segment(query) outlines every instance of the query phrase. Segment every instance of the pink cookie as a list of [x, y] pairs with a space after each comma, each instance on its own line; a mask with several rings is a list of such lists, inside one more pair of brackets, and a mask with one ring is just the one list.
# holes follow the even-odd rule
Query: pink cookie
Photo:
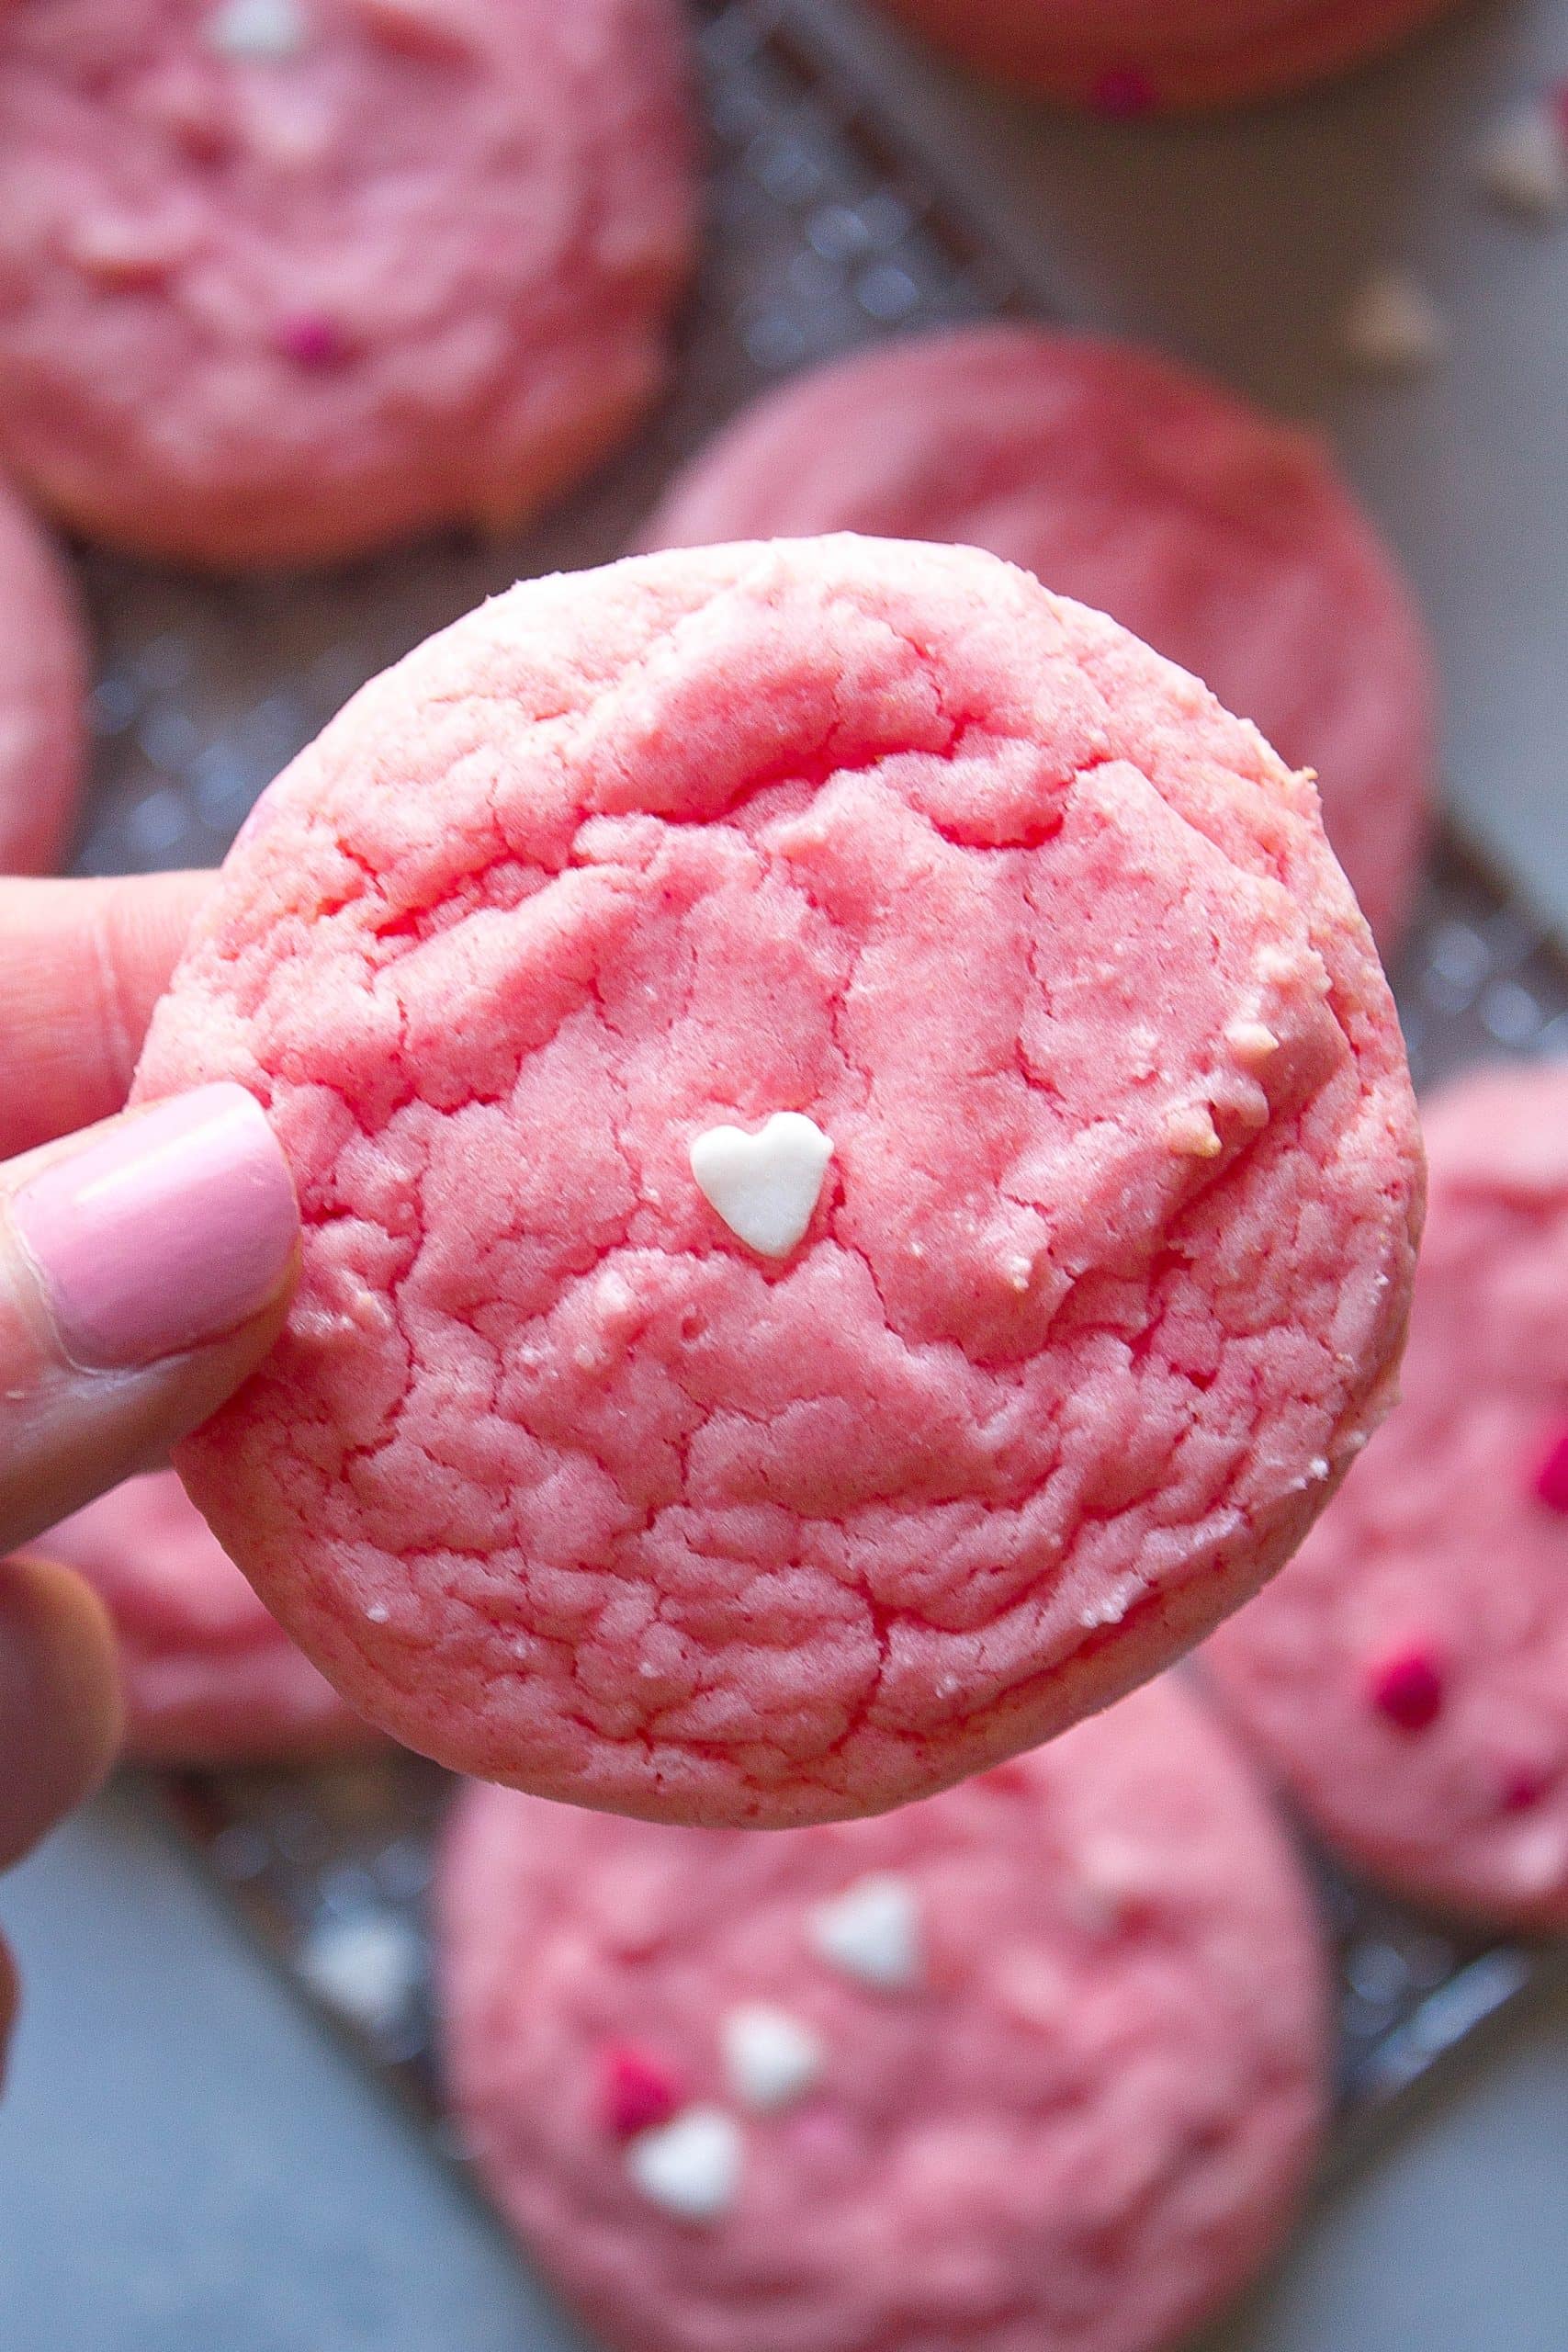
[[599, 458], [641, 413], [664, 379], [669, 309], [687, 269], [694, 226], [676, 0], [51, 0], [19, 12], [0, 50], [0, 456], [74, 527], [130, 550], [209, 567], [239, 568], [337, 559], [446, 524], [515, 525]]
[[286, 1637], [213, 1538], [171, 1470], [135, 1478], [63, 1522], [35, 1546], [40, 1554], [76, 1568], [93, 1584], [111, 1611], [119, 1640], [128, 1753], [137, 1760], [197, 1765], [311, 1756], [367, 1741], [370, 1732]]
[[1231, 1711], [1327, 1838], [1373, 1875], [1414, 1897], [1493, 1922], [1564, 1929], [1568, 1915], [1568, 1069], [1537, 1067], [1471, 1077], [1433, 1100], [1425, 1113], [1433, 1191], [1399, 1407], [1294, 1564], [1204, 1650], [1207, 1668]]
[[279, 1350], [180, 1457], [201, 1509], [288, 1629], [358, 1708], [441, 1761], [553, 1796], [678, 1820], [778, 1826], [896, 1805], [1043, 1738], [1156, 1670], [1290, 1555], [1384, 1404], [1402, 1336], [1420, 1180], [1412, 1101], [1387, 989], [1303, 786], [1199, 685], [1116, 628], [982, 553], [845, 538], [666, 555], [523, 586], [470, 616], [363, 692], [272, 789], [206, 904], [138, 1075], [142, 1100], [225, 1075], [264, 1100], [296, 1174], [305, 1222], [303, 1285]]
[[83, 709], [87, 665], [82, 622], [63, 563], [9, 491], [0, 483], [0, 873], [43, 873], [54, 868], [65, 848], [75, 813], [85, 760]]
[[1324, 2102], [1325, 1986], [1317, 1936], [1294, 1860], [1243, 1765], [1187, 1695], [1162, 1682], [1044, 1750], [893, 1817], [763, 1839], [614, 1822], [491, 1788], [468, 1792], [450, 1835], [437, 1912], [449, 2079], [459, 2120], [489, 2190], [540, 2263], [608, 2344], [659, 2352], [1145, 2352], [1186, 2335], [1258, 2270], [1288, 2226], [1314, 2151]]
[[894, 13], [982, 69], [1114, 119], [1134, 119], [1160, 112], [1232, 105], [1275, 96], [1348, 70], [1392, 47], [1441, 11], [1448, 0], [885, 0]]
[[1424, 630], [1392, 559], [1315, 438], [1269, 420], [1216, 385], [1133, 347], [1025, 326], [976, 327], [882, 345], [798, 379], [758, 403], [716, 439], [676, 486], [649, 527], [649, 545], [685, 545], [837, 529], [980, 545], [1032, 571], [1051, 588], [1104, 611], [1209, 684], [1226, 707], [1250, 717], [1290, 762], [1317, 770], [1329, 837], [1385, 950], [1399, 932], [1419, 862], [1435, 767], [1435, 672]]

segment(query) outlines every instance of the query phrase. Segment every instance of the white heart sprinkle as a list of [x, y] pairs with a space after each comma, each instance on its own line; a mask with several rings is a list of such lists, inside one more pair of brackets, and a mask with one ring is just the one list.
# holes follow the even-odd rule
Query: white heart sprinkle
[[1475, 159], [1476, 178], [1482, 188], [1497, 201], [1521, 215], [1542, 220], [1568, 209], [1568, 155], [1555, 115], [1549, 107], [1529, 104], [1503, 119], [1482, 145]]
[[919, 1912], [914, 1892], [907, 1881], [892, 1873], [874, 1873], [856, 1881], [839, 1896], [817, 1906], [811, 1916], [811, 1937], [821, 1955], [846, 1973], [886, 1990], [907, 1987], [917, 1982], [922, 1971]]
[[720, 2030], [726, 2072], [735, 2095], [750, 2108], [763, 2111], [784, 2108], [800, 2096], [820, 2074], [827, 2055], [819, 2037], [795, 2017], [769, 2004], [743, 2004], [727, 2014]]
[[1387, 266], [1371, 272], [1346, 312], [1340, 332], [1344, 354], [1356, 367], [1375, 374], [1407, 374], [1430, 367], [1443, 352], [1448, 341], [1447, 324], [1425, 288], [1407, 270]]
[[626, 2162], [634, 2183], [649, 2200], [682, 2218], [695, 2221], [714, 2220], [731, 2204], [739, 2186], [742, 2152], [741, 2135], [735, 2120], [721, 2109], [694, 2105], [665, 2125], [640, 2132], [628, 2145]]
[[805, 1114], [773, 1113], [755, 1136], [728, 1124], [704, 1132], [692, 1141], [689, 1156], [694, 1177], [709, 1204], [738, 1238], [761, 1255], [784, 1259], [800, 1243], [815, 1210], [834, 1145]]
[[306, 20], [298, 0], [220, 0], [207, 20], [209, 45], [233, 60], [276, 61], [295, 55], [306, 40]]

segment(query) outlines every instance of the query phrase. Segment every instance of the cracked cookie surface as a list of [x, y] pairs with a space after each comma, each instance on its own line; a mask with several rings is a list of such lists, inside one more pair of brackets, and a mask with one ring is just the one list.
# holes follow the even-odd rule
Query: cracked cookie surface
[[[293, 1168], [305, 1216], [304, 1280], [279, 1350], [179, 1458], [197, 1501], [285, 1625], [358, 1709], [443, 1761], [550, 1795], [678, 1820], [778, 1826], [896, 1805], [1050, 1735], [1163, 1665], [1288, 1556], [1385, 1405], [1403, 1328], [1421, 1182], [1412, 1102], [1387, 988], [1303, 783], [1187, 674], [986, 554], [844, 538], [660, 556], [521, 587], [474, 614], [367, 688], [270, 791], [234, 849], [151, 1032], [138, 1094], [233, 1078], [265, 1102]], [[807, 1114], [834, 1147], [805, 1236], [786, 1258], [762, 1260], [717, 1216], [692, 1175], [692, 1139], [725, 1123], [755, 1132], [778, 1110]]]

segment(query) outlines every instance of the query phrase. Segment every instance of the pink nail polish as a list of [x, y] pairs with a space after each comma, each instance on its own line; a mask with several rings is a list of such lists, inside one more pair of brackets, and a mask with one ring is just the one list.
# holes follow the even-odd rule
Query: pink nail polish
[[107, 1136], [51, 1166], [21, 1189], [10, 1204], [13, 1225], [38, 1273], [63, 1354], [84, 1368], [114, 1369], [144, 1365], [220, 1337], [246, 1321], [271, 1298], [288, 1265], [298, 1235], [298, 1212], [288, 1166], [257, 1102], [239, 1085], [221, 1082], [171, 1099], [118, 1123]]

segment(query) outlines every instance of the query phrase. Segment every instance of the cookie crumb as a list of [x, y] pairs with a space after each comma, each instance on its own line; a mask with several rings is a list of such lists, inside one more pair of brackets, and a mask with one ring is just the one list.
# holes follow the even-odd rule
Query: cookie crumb
[[1174, 1152], [1203, 1160], [1217, 1157], [1224, 1147], [1206, 1105], [1192, 1105], [1180, 1107], [1170, 1114], [1165, 1126], [1166, 1140]]
[[1224, 1033], [1225, 1041], [1241, 1062], [1252, 1069], [1269, 1059], [1278, 1050], [1280, 1042], [1273, 1031], [1260, 1022], [1240, 1019], [1229, 1024]]

